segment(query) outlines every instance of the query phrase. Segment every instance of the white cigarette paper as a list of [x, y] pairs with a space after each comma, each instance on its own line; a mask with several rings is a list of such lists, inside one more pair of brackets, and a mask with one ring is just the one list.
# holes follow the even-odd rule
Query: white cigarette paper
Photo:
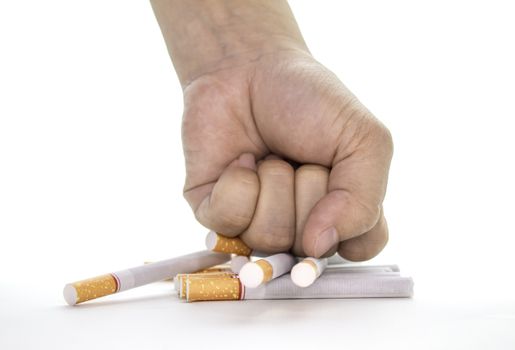
[[364, 274], [356, 276], [335, 273], [331, 274], [324, 273], [310, 286], [303, 288], [295, 285], [288, 276], [283, 276], [257, 288], [251, 289], [245, 288], [242, 299], [300, 299], [349, 298], [392, 297], [411, 297], [413, 294], [413, 281], [410, 277], [390, 276], [368, 276]]
[[247, 288], [254, 288], [291, 271], [292, 268], [296, 262], [295, 256], [285, 253], [280, 253], [263, 258], [256, 261], [246, 263], [241, 269], [239, 273], [240, 280]]
[[369, 266], [355, 265], [328, 265], [324, 273], [332, 273], [334, 272], [352, 274], [372, 274], [391, 273], [395, 273], [400, 275], [399, 268], [396, 269], [390, 265], [378, 265], [374, 266], [374, 265]]
[[392, 272], [400, 272], [400, 271], [397, 265], [356, 265], [346, 264], [344, 265], [328, 265], [328, 268], [335, 269], [340, 269], [349, 272], [387, 272], [385, 271]]
[[237, 256], [233, 256], [231, 259], [230, 265], [231, 271], [238, 274], [243, 266], [250, 261], [250, 258], [246, 256], [235, 255]]
[[307, 287], [315, 282], [316, 279], [319, 278], [326, 268], [328, 264], [328, 259], [324, 258], [320, 259], [309, 257], [298, 263], [292, 268], [291, 273], [291, 278], [294, 284], [300, 287]]
[[166, 279], [172, 278], [179, 273], [189, 273], [194, 272], [227, 262], [230, 258], [229, 254], [216, 253], [208, 251], [200, 251], [193, 253], [162, 261], [152, 263], [124, 270], [65, 285], [63, 292], [64, 298], [69, 305], [74, 305], [89, 300], [123, 291]]

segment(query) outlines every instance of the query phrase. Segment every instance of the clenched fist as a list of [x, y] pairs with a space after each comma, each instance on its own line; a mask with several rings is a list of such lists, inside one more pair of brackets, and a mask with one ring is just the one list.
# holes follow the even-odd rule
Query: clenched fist
[[390, 133], [331, 72], [316, 61], [306, 47], [287, 4], [281, 1], [196, 1], [154, 0], [153, 6], [184, 90], [183, 140], [187, 174], [184, 194], [200, 224], [228, 236], [239, 236], [253, 249], [269, 253], [288, 251], [300, 256], [328, 256], [337, 252], [346, 259], [357, 261], [369, 259], [381, 251], [388, 239], [388, 231], [382, 208], [393, 147]]

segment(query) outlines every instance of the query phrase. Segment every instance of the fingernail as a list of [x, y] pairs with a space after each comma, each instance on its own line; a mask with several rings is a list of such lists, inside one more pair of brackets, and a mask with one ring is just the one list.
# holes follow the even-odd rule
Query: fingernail
[[338, 243], [339, 243], [339, 239], [337, 231], [334, 227], [330, 227], [330, 228], [320, 233], [317, 239], [316, 238], [314, 249], [315, 257], [319, 257], [321, 256]]

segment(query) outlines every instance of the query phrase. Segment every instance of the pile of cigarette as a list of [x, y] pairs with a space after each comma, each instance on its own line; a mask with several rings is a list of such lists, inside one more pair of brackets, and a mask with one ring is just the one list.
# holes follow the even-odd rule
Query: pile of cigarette
[[277, 299], [361, 298], [366, 297], [410, 297], [413, 293], [413, 280], [408, 277], [401, 277], [397, 265], [369, 266], [342, 264], [329, 264], [328, 259], [305, 258], [298, 262], [294, 256], [284, 253], [263, 257], [255, 261], [250, 260], [251, 251], [239, 238], [228, 238], [210, 231], [206, 239], [207, 248], [213, 252], [242, 254], [231, 257], [230, 265], [224, 265], [197, 273], [178, 274], [175, 279], [175, 288], [179, 298], [188, 302], [222, 300]]
[[63, 293], [68, 304], [75, 305], [83, 302], [162, 280], [173, 279], [176, 291], [179, 298], [188, 302], [200, 301], [286, 299], [319, 299], [409, 297], [413, 296], [413, 280], [409, 277], [402, 277], [397, 265], [381, 265], [371, 266], [342, 263], [343, 259], [334, 263], [331, 258], [297, 258], [290, 254], [284, 253], [266, 256], [257, 252], [253, 252], [240, 238], [229, 238], [211, 231], [206, 238], [207, 250], [104, 275], [66, 285]]

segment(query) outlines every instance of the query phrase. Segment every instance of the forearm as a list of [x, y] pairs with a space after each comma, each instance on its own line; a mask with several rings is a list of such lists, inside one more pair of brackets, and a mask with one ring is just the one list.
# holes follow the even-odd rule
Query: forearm
[[152, 6], [166, 43], [170, 55], [182, 85], [186, 86], [189, 82], [202, 75], [214, 71], [243, 64], [257, 59], [263, 55], [282, 50], [298, 50], [308, 52], [307, 48], [290, 8], [285, 0], [151, 0]]

